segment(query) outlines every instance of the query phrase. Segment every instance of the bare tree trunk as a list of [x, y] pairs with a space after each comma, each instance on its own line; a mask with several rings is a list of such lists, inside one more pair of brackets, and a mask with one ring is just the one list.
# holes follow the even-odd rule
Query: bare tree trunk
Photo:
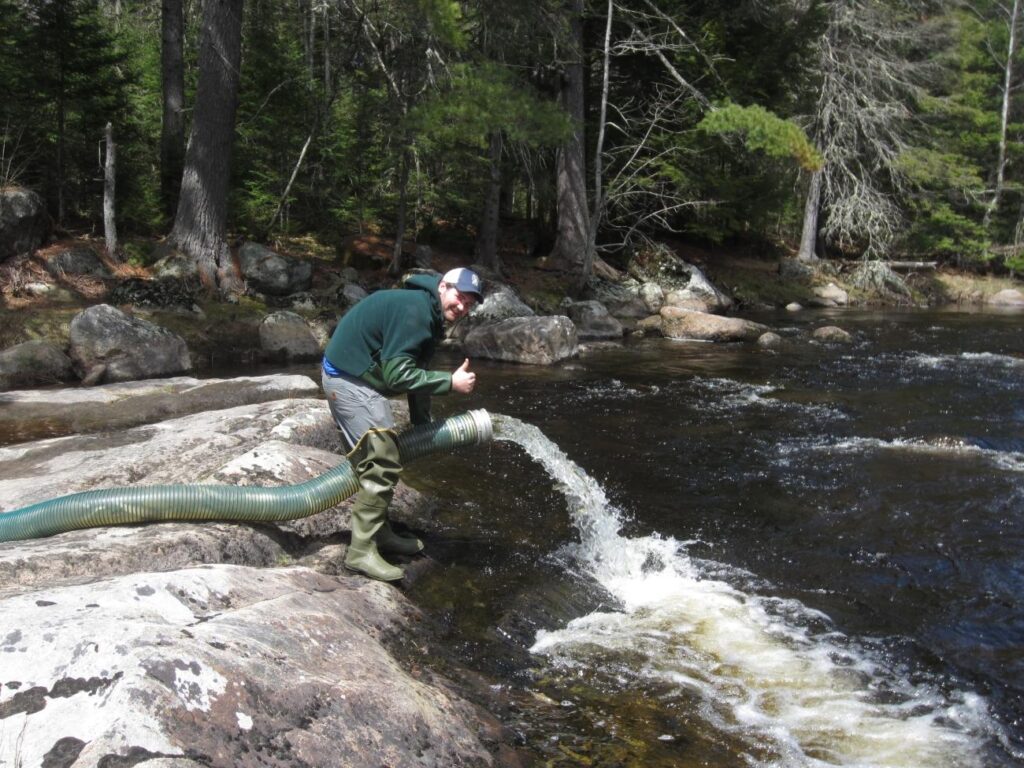
[[105, 130], [105, 151], [103, 211], [106, 255], [115, 262], [119, 260], [117, 254], [117, 234], [115, 218], [115, 189], [116, 167], [116, 151], [113, 136], [112, 122], [107, 122]]
[[1017, 44], [1017, 28], [1020, 9], [1020, 0], [1014, 0], [1010, 13], [1008, 25], [1009, 36], [1003, 83], [998, 157], [996, 171], [996, 180], [992, 198], [986, 208], [983, 220], [983, 226], [988, 229], [992, 217], [997, 211], [1005, 185], [1005, 172], [1007, 161], [1007, 138], [1009, 115], [1012, 92], [1013, 65]]
[[160, 155], [161, 159], [160, 174], [161, 199], [164, 212], [169, 216], [174, 212], [183, 169], [185, 144], [183, 36], [184, 32], [183, 0], [162, 0], [162, 37], [161, 60], [162, 84], [162, 117]]
[[234, 267], [226, 240], [228, 189], [239, 81], [243, 0], [205, 0], [203, 12], [203, 25], [199, 56], [199, 76], [191, 134], [187, 148], [179, 202], [170, 240], [181, 250], [196, 261], [201, 278], [207, 287], [219, 286], [224, 293], [240, 290], [241, 282]]
[[573, 48], [570, 53], [571, 61], [566, 64], [560, 98], [573, 123], [573, 135], [558, 149], [556, 162], [557, 172], [557, 237], [549, 260], [554, 265], [574, 273], [580, 284], [590, 276], [583, 272], [592, 259], [588, 256], [589, 242], [589, 226], [584, 151], [584, 92], [583, 51], [583, 0], [573, 0], [571, 12], [571, 29]]
[[398, 276], [402, 271], [402, 251], [406, 226], [407, 202], [407, 192], [409, 172], [409, 163], [408, 150], [404, 150], [400, 159], [399, 178], [399, 196], [396, 226], [396, 233], [391, 265], [388, 272], [393, 276]]
[[605, 201], [602, 181], [604, 142], [606, 130], [607, 111], [609, 94], [609, 84], [611, 49], [611, 35], [614, 9], [613, 0], [608, 0], [607, 9], [606, 27], [602, 52], [603, 56], [602, 86], [598, 126], [598, 135], [594, 152], [593, 170], [594, 178], [592, 207], [590, 213], [588, 232], [588, 244], [582, 274], [582, 280], [584, 283], [591, 273], [596, 252], [597, 233], [604, 214]]
[[821, 192], [821, 184], [822, 176], [820, 170], [812, 173], [806, 200], [804, 214], [801, 241], [797, 258], [801, 261], [809, 262], [816, 260], [817, 256], [815, 250], [818, 232], [818, 221]]
[[502, 148], [502, 133], [496, 130], [491, 133], [489, 143], [489, 179], [483, 213], [475, 250], [479, 262], [495, 272], [500, 272], [501, 266], [497, 245], [500, 214], [500, 206], [502, 186], [501, 164]]

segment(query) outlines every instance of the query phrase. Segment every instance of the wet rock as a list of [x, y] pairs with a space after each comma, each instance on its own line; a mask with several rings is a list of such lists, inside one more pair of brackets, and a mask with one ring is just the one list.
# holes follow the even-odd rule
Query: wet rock
[[58, 278], [64, 274], [100, 277], [110, 277], [111, 273], [101, 260], [93, 249], [87, 246], [75, 246], [63, 249], [50, 256], [47, 260], [46, 267], [50, 274]]
[[836, 326], [824, 326], [814, 330], [812, 334], [813, 339], [820, 342], [827, 343], [847, 344], [853, 342], [853, 337], [846, 331]]
[[830, 306], [847, 306], [849, 302], [849, 297], [847, 292], [831, 281], [827, 285], [814, 287], [813, 292], [816, 297], [827, 302], [831, 302]]
[[[34, 340], [16, 345], [0, 352], [0, 389], [21, 388], [70, 381], [75, 378], [70, 358], [58, 347], [48, 341]], [[1, 422], [7, 408], [0, 410]]]
[[623, 325], [609, 313], [607, 309], [599, 302], [590, 300], [579, 302], [568, 302], [565, 308], [567, 314], [576, 326], [578, 339], [582, 340], [621, 339], [623, 335]]
[[636, 329], [647, 335], [662, 335], [662, 316], [658, 314], [640, 320], [637, 324]]
[[247, 242], [239, 248], [239, 260], [243, 276], [251, 289], [273, 296], [282, 296], [309, 290], [312, 282], [312, 267], [310, 263], [279, 254], [259, 244]]
[[321, 351], [320, 347], [312, 331], [301, 316], [293, 312], [279, 311], [267, 316], [259, 326], [259, 335], [261, 347], [268, 354], [295, 360], [309, 360], [319, 358]]
[[47, 389], [14, 391], [0, 396], [0, 432], [26, 440], [40, 436], [40, 432], [48, 436], [97, 431], [102, 429], [123, 428], [203, 411], [292, 398], [318, 396], [319, 387], [310, 377], [296, 375], [270, 375], [227, 379], [197, 379], [189, 377], [136, 381], [104, 385], [85, 389]]
[[46, 242], [49, 237], [52, 225], [42, 197], [34, 191], [18, 187], [0, 188], [0, 261], [17, 255], [34, 251]]
[[776, 349], [783, 344], [783, 338], [778, 334], [770, 331], [762, 334], [757, 340], [758, 347], [759, 346], [766, 349]]
[[667, 294], [663, 308], [668, 307], [672, 307], [685, 310], [699, 312], [712, 312], [712, 307], [702, 299], [694, 296], [691, 293], [683, 291], [671, 291]]
[[744, 341], [753, 341], [769, 329], [763, 325], [739, 318], [725, 317], [706, 313], [683, 310], [672, 307], [665, 307], [662, 311], [662, 332], [668, 338], [721, 342]]
[[785, 309], [790, 312], [798, 312], [803, 310], [803, 306], [797, 302], [791, 302], [785, 306]]
[[1024, 308], [1024, 293], [1017, 289], [1004, 289], [988, 298], [987, 303], [994, 306], [1011, 307]]
[[574, 355], [578, 347], [576, 328], [567, 316], [543, 316], [512, 318], [473, 329], [464, 339], [463, 347], [467, 355], [492, 359], [542, 365], [551, 364]]
[[189, 351], [183, 339], [170, 331], [140, 318], [129, 317], [116, 308], [103, 304], [88, 308], [74, 317], [70, 323], [69, 351], [76, 368], [83, 377], [97, 365], [106, 365], [104, 381], [115, 382], [171, 375], [189, 370], [192, 366]]

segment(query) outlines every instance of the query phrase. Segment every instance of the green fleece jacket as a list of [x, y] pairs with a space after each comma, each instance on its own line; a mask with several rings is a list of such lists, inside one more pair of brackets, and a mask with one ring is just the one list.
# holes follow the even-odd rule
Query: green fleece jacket
[[337, 370], [361, 379], [384, 395], [408, 393], [411, 420], [415, 424], [430, 421], [430, 395], [447, 394], [451, 388], [452, 378], [451, 373], [427, 370], [437, 344], [444, 336], [444, 321], [438, 293], [439, 276], [416, 275], [407, 280], [404, 288], [376, 292], [363, 299], [342, 317], [325, 351], [325, 357]]

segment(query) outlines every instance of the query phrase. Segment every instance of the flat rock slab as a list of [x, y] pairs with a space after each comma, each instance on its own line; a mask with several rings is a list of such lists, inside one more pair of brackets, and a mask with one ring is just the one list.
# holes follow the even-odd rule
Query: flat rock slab
[[318, 396], [319, 386], [310, 377], [299, 375], [269, 375], [228, 379], [199, 379], [187, 377], [133, 381], [88, 388], [41, 389], [0, 392], [0, 434], [7, 443], [45, 437], [128, 427], [201, 411], [289, 398]]
[[477, 712], [441, 683], [430, 684], [405, 672], [380, 642], [412, 619], [416, 611], [395, 588], [362, 578], [325, 576], [305, 568], [261, 569], [218, 564], [166, 573], [139, 573], [83, 585], [29, 591], [0, 600], [4, 623], [0, 642], [0, 764], [81, 766], [153, 764], [235, 766], [425, 766], [490, 765], [492, 760], [477, 736]]

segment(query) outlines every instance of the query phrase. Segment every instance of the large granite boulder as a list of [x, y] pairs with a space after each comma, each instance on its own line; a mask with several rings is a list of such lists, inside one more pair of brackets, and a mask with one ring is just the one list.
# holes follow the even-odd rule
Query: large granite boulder
[[24, 253], [34, 251], [47, 241], [51, 231], [51, 221], [41, 196], [32, 190], [15, 187], [0, 189], [0, 261]]
[[46, 267], [50, 274], [56, 277], [66, 275], [101, 277], [110, 277], [111, 273], [92, 248], [82, 245], [76, 245], [64, 248], [49, 256], [46, 263]]
[[987, 299], [987, 303], [994, 306], [1024, 308], [1024, 293], [1017, 289], [1012, 288], [1001, 290]]
[[0, 397], [0, 433], [21, 441], [35, 439], [41, 436], [54, 436], [128, 427], [197, 412], [298, 397], [316, 397], [320, 386], [307, 376], [278, 374], [274, 375], [225, 379], [197, 379], [189, 377], [123, 382], [87, 388], [61, 389], [29, 389], [6, 393]]
[[852, 343], [854, 339], [850, 333], [836, 326], [823, 326], [814, 330], [811, 337], [818, 342], [838, 344], [847, 344]]
[[[413, 633], [418, 613], [397, 588], [339, 571], [345, 546], [309, 541], [306, 557], [307, 540], [347, 529], [347, 518], [335, 507], [303, 521], [273, 525], [167, 523], [80, 530], [47, 538], [0, 544], [0, 608], [5, 618], [0, 640], [0, 679], [4, 684], [0, 733], [18, 735], [0, 739], [0, 765], [337, 766], [489, 765], [493, 762], [478, 734], [493, 734], [495, 723], [432, 676], [411, 675], [386, 648], [393, 638]], [[203, 481], [261, 485], [304, 481], [341, 461], [340, 455], [315, 446], [337, 446], [337, 434], [323, 401], [303, 398], [215, 411], [98, 438], [75, 436], [0, 448], [0, 509], [5, 511], [53, 496], [97, 487]], [[307, 561], [335, 567], [330, 573], [301, 565]]]
[[505, 284], [488, 280], [484, 300], [472, 309], [470, 314], [454, 326], [449, 333], [450, 338], [462, 340], [475, 328], [517, 317], [535, 317], [535, 311], [524, 303], [512, 288]]
[[[74, 373], [71, 360], [62, 350], [50, 342], [39, 340], [31, 340], [0, 351], [0, 389], [20, 388], [71, 381], [74, 377]], [[0, 409], [0, 421], [2, 421], [7, 407]]]
[[621, 339], [624, 332], [622, 323], [610, 314], [605, 306], [594, 300], [577, 302], [567, 302], [565, 307], [567, 314], [576, 326], [578, 339], [585, 340]]
[[598, 301], [605, 306], [614, 317], [624, 319], [639, 319], [650, 315], [652, 311], [649, 307], [651, 299], [649, 288], [645, 294], [643, 289], [644, 283], [635, 279], [628, 277], [620, 281], [615, 281], [593, 278], [587, 284], [585, 294], [586, 298]]
[[262, 350], [267, 354], [295, 360], [309, 360], [319, 358], [321, 351], [320, 346], [312, 330], [300, 315], [289, 311], [277, 311], [264, 318], [259, 327], [259, 337]]
[[264, 246], [246, 241], [239, 250], [239, 258], [242, 274], [251, 288], [262, 293], [277, 296], [282, 296], [308, 290], [312, 283], [312, 264], [279, 254]]
[[769, 330], [766, 326], [750, 321], [732, 317], [726, 317], [700, 312], [685, 310], [675, 307], [664, 307], [661, 312], [663, 335], [669, 338], [718, 342], [755, 341], [765, 332]]
[[733, 304], [732, 299], [712, 284], [699, 268], [684, 261], [665, 245], [658, 244], [653, 247], [641, 249], [631, 258], [627, 268], [629, 274], [642, 282], [656, 282], [668, 293], [675, 292], [679, 299], [696, 299], [702, 301], [710, 311], [718, 312], [728, 310]]
[[462, 343], [467, 356], [543, 365], [554, 363], [576, 354], [578, 342], [576, 329], [570, 318], [563, 316], [543, 316], [539, 317], [517, 317], [481, 326], [469, 332]]
[[102, 304], [88, 308], [74, 317], [70, 323], [69, 344], [70, 356], [81, 375], [92, 383], [123, 381], [173, 375], [190, 370], [193, 364], [184, 339], [170, 331], [140, 318], [131, 317], [110, 305]]
[[833, 282], [829, 282], [827, 285], [813, 287], [813, 294], [819, 301], [824, 302], [823, 306], [847, 306], [849, 302], [849, 298], [848, 293]]

